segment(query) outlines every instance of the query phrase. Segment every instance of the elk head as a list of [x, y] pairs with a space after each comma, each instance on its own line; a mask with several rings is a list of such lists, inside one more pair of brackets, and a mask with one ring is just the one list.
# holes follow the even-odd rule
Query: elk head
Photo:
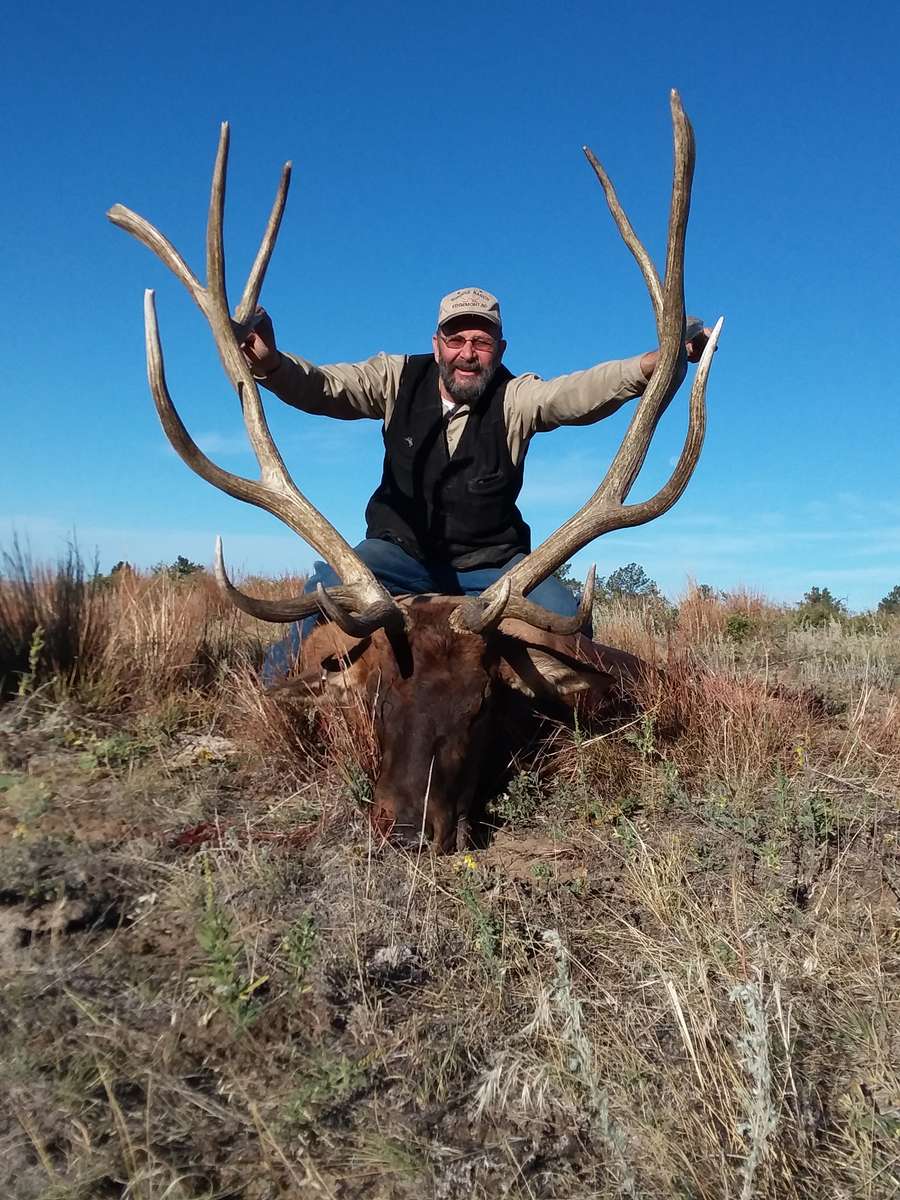
[[645, 666], [631, 654], [596, 645], [578, 634], [559, 635], [512, 618], [477, 632], [453, 627], [461, 598], [430, 595], [401, 598], [398, 603], [405, 613], [406, 627], [400, 636], [386, 627], [362, 638], [351, 637], [333, 623], [319, 625], [304, 642], [302, 661], [307, 670], [279, 685], [288, 694], [326, 692], [331, 699], [363, 695], [382, 756], [372, 799], [371, 819], [381, 835], [414, 846], [424, 838], [441, 850], [465, 846], [484, 797], [497, 791], [510, 763], [532, 739], [544, 719], [565, 720], [579, 698], [608, 718], [631, 710], [631, 696]]
[[[258, 388], [236, 340], [227, 297], [222, 232], [229, 130], [223, 123], [214, 170], [206, 238], [207, 284], [202, 285], [169, 241], [144, 218], [118, 204], [107, 216], [150, 248], [185, 286], [208, 320], [225, 372], [237, 392], [261, 477], [255, 481], [222, 470], [199, 449], [177, 414], [168, 391], [152, 290], [144, 295], [148, 378], [162, 426], [176, 451], [196, 474], [229, 494], [273, 513], [316, 549], [342, 579], [342, 586], [282, 600], [263, 600], [243, 594], [228, 580], [219, 539], [214, 568], [220, 587], [240, 609], [262, 620], [290, 623], [318, 610], [326, 619], [304, 645], [305, 682], [324, 688], [359, 687], [371, 698], [383, 765], [376, 784], [372, 818], [381, 831], [409, 841], [428, 835], [442, 850], [464, 841], [482, 780], [483, 747], [503, 745], [503, 721], [515, 696], [524, 696], [541, 711], [570, 707], [582, 692], [607, 709], [620, 705], [642, 664], [628, 654], [597, 646], [578, 634], [592, 606], [593, 568], [577, 616], [565, 619], [529, 601], [528, 593], [597, 536], [614, 529], [642, 524], [666, 512], [681, 496], [698, 461], [705, 431], [705, 388], [722, 321], [717, 323], [701, 358], [690, 394], [688, 430], [683, 450], [669, 480], [653, 497], [640, 503], [626, 504], [659, 420], [679, 387], [684, 359], [684, 248], [694, 162], [694, 133], [673, 90], [674, 174], [663, 281], [621, 207], [607, 174], [589, 149], [584, 148], [620, 232], [642, 271], [654, 311], [659, 344], [658, 363], [601, 485], [578, 512], [478, 598], [438, 597], [393, 599], [334, 527], [309, 502], [294, 484], [269, 432]], [[233, 319], [241, 325], [253, 314], [276, 240], [291, 175], [286, 163], [262, 242]]]

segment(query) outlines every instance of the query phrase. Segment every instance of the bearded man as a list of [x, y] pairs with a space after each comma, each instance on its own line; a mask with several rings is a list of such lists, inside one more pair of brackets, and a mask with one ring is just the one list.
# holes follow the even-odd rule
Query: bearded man
[[[467, 286], [441, 299], [431, 353], [407, 356], [380, 354], [361, 363], [318, 366], [278, 350], [269, 315], [260, 309], [250, 326], [238, 330], [243, 352], [256, 378], [285, 402], [304, 411], [345, 420], [367, 417], [382, 420], [385, 452], [382, 480], [366, 508], [367, 531], [356, 552], [392, 594], [478, 595], [531, 550], [530, 531], [517, 506], [526, 454], [533, 435], [565, 425], [588, 425], [605, 418], [642, 393], [656, 365], [657, 350], [546, 380], [532, 374], [513, 376], [501, 362], [506, 349], [498, 298], [479, 288]], [[578, 610], [575, 596], [552, 575], [531, 592], [529, 598], [550, 610], [570, 617]], [[269, 681], [292, 666], [304, 628], [293, 627], [290, 638], [271, 649], [263, 671]], [[710, 332], [697, 320], [689, 317], [686, 335], [687, 360], [697, 362]], [[337, 585], [340, 581], [329, 566], [319, 560], [304, 590]]]

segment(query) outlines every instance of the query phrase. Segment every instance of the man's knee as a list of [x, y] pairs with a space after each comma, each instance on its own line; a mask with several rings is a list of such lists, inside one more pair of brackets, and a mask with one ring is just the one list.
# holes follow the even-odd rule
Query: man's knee
[[379, 538], [368, 538], [355, 547], [355, 552], [391, 594], [419, 594], [435, 590], [434, 582], [427, 568], [395, 543]]
[[313, 572], [307, 579], [303, 589], [304, 594], [314, 593], [319, 583], [325, 588], [337, 586], [339, 582], [338, 577], [332, 568], [325, 562], [321, 560], [316, 560], [313, 565]]
[[536, 587], [528, 594], [527, 599], [554, 613], [567, 617], [575, 615], [579, 609], [575, 594], [552, 575]]

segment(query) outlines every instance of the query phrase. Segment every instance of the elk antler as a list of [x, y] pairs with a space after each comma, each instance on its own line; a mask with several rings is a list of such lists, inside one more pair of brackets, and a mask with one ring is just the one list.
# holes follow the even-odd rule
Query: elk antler
[[[206, 237], [207, 286], [201, 284], [172, 244], [147, 220], [119, 203], [108, 210], [109, 219], [148, 247], [184, 285], [208, 321], [227, 377], [238, 392], [248, 436], [260, 469], [260, 480], [250, 480], [221, 469], [198, 448], [179, 417], [168, 392], [152, 289], [145, 292], [145, 321], [148, 379], [165, 434], [180, 457], [200, 477], [229, 494], [274, 514], [319, 552], [341, 578], [344, 586], [322, 595], [306, 595], [283, 601], [267, 601], [247, 596], [232, 585], [225, 571], [220, 538], [216, 548], [216, 574], [220, 587], [239, 608], [265, 621], [291, 621], [322, 608], [347, 630], [371, 632], [384, 624], [403, 621], [401, 610], [342, 536], [296, 487], [270, 434], [256, 382], [241, 352], [232, 325], [226, 291], [223, 234], [224, 201], [230, 126], [222, 124], [213, 176]], [[242, 324], [253, 314], [276, 240], [286, 200], [292, 165], [284, 165], [276, 197], [259, 249], [234, 318]]]
[[657, 366], [637, 406], [620, 448], [599, 487], [585, 505], [529, 555], [517, 563], [474, 601], [469, 601], [450, 618], [455, 625], [469, 628], [484, 608], [493, 604], [508, 582], [511, 591], [503, 616], [520, 618], [542, 629], [560, 633], [577, 632], [590, 609], [590, 595], [593, 589], [593, 567], [585, 587], [579, 614], [573, 618], [559, 617], [525, 598], [526, 594], [595, 538], [614, 529], [641, 525], [663, 514], [680, 498], [698, 461], [705, 432], [705, 392], [713, 355], [724, 320], [719, 318], [702, 354], [690, 394], [688, 428], [684, 447], [670, 479], [651, 499], [626, 506], [625, 501], [643, 465], [657, 424], [680, 386], [684, 352], [684, 250], [695, 155], [694, 134], [676, 90], [671, 93], [674, 148], [674, 176], [669, 220], [665, 275], [662, 284], [650, 258], [623, 211], [608, 175], [588, 147], [583, 149], [605, 193], [607, 203], [621, 235], [642, 270], [654, 310], [659, 347]]

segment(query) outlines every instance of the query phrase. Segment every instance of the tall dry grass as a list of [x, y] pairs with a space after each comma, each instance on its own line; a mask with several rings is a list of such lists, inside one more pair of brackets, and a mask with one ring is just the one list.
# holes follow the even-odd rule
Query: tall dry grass
[[588, 775], [592, 786], [619, 793], [636, 774], [655, 777], [661, 764], [680, 787], [729, 797], [729, 804], [766, 796], [774, 781], [817, 772], [830, 780], [866, 781], [873, 787], [891, 788], [900, 778], [900, 723], [897, 688], [900, 678], [900, 622], [895, 618], [849, 618], [811, 627], [798, 612], [746, 589], [717, 594], [691, 585], [676, 607], [662, 605], [659, 598], [620, 599], [595, 608], [595, 639], [631, 651], [653, 666], [641, 695], [642, 721], [627, 727], [620, 738], [576, 739], [555, 748], [552, 759], [569, 779], [574, 772]]
[[[283, 634], [282, 627], [259, 622], [241, 613], [223, 597], [211, 576], [201, 571], [183, 578], [126, 569], [105, 577], [88, 571], [74, 546], [56, 566], [37, 565], [18, 544], [5, 557], [0, 583], [0, 687], [5, 695], [48, 688], [54, 696], [70, 695], [95, 708], [141, 710], [180, 696], [221, 692], [230, 670], [260, 664], [265, 646]], [[272, 581], [254, 581], [257, 595], [295, 593], [302, 590], [303, 578], [287, 577]]]
[[223, 725], [238, 742], [261, 760], [283, 780], [292, 780], [299, 789], [315, 781], [323, 827], [335, 824], [346, 825], [356, 811], [367, 808], [380, 762], [380, 750], [375, 733], [372, 707], [366, 697], [358, 692], [340, 696], [315, 696], [306, 688], [263, 689], [256, 670], [247, 665], [230, 672], [225, 684], [227, 698], [223, 703]]
[[714, 593], [691, 583], [677, 602], [677, 616], [675, 626], [683, 641], [695, 644], [726, 635], [730, 618], [741, 617], [746, 619], [754, 630], [772, 632], [785, 618], [786, 606], [775, 605], [760, 593], [750, 588], [742, 587], [730, 591]]
[[[790, 611], [747, 589], [717, 594], [691, 586], [674, 607], [660, 597], [612, 601], [595, 610], [596, 640], [631, 651], [662, 670], [651, 675], [643, 702], [645, 717], [684, 780], [719, 782], [734, 794], [753, 790], [761, 780], [819, 754], [823, 759], [840, 752], [846, 770], [878, 770], [885, 779], [897, 772], [898, 708], [893, 691], [900, 676], [900, 620], [834, 622], [814, 629], [797, 624]], [[175, 700], [217, 712], [248, 744], [255, 744], [271, 761], [319, 768], [331, 762], [348, 778], [371, 777], [377, 766], [377, 750], [364, 700], [308, 702], [262, 694], [256, 673], [266, 645], [281, 636], [282, 628], [258, 622], [235, 610], [204, 571], [183, 578], [124, 570], [105, 578], [89, 573], [73, 547], [56, 567], [37, 566], [19, 546], [12, 547], [0, 579], [0, 675], [6, 694], [44, 688], [108, 711], [143, 712]], [[262, 596], [300, 592], [303, 578], [248, 579], [247, 588]], [[840, 747], [834, 730], [823, 734], [820, 719], [828, 704], [847, 707]], [[556, 747], [548, 757], [551, 764], [563, 758]], [[606, 765], [607, 777], [623, 773]]]
[[16, 541], [11, 551], [3, 553], [0, 577], [0, 697], [37, 685], [54, 676], [72, 687], [84, 682], [104, 652], [107, 626], [107, 597], [90, 585], [89, 575], [76, 548], [71, 546], [63, 558], [54, 566], [35, 564], [28, 550]]

